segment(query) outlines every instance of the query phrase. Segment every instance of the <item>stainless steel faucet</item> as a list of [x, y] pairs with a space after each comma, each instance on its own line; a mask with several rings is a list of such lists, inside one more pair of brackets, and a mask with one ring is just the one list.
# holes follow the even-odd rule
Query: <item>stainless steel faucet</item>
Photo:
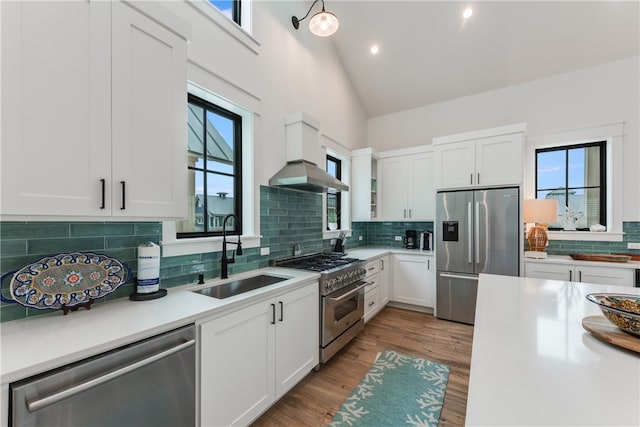
[[[242, 248], [241, 244], [240, 235], [238, 235], [238, 242], [226, 242], [226, 226], [227, 220], [231, 217], [235, 218], [237, 226], [240, 224], [239, 220], [237, 216], [233, 214], [229, 214], [224, 217], [222, 230], [223, 232], [222, 252], [221, 261], [221, 274], [220, 278], [224, 279], [228, 278], [228, 264], [233, 264], [235, 261], [235, 254], [242, 255]], [[231, 259], [227, 258], [227, 252], [226, 248], [227, 244], [233, 244], [237, 245], [237, 249], [233, 251]]]

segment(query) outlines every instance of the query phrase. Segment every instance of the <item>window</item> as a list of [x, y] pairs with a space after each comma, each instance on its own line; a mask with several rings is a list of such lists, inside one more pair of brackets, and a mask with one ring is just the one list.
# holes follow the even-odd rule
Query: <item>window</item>
[[558, 204], [558, 222], [549, 225], [549, 229], [561, 229], [573, 224], [577, 230], [588, 230], [591, 225], [598, 224], [607, 224], [606, 169], [606, 141], [600, 141], [591, 143], [536, 149], [536, 198], [556, 199]]
[[209, 0], [209, 2], [221, 11], [221, 12], [239, 25], [241, 25], [241, 0]]
[[[341, 227], [341, 198], [342, 200], [341, 192], [337, 191], [335, 192], [327, 192], [327, 230], [335, 230]], [[330, 155], [327, 155], [326, 166], [327, 173], [340, 180], [342, 179], [342, 165], [340, 160]]]
[[[188, 96], [188, 165], [190, 189], [188, 219], [177, 224], [177, 238], [213, 236], [222, 235], [224, 217], [229, 214], [235, 214], [238, 218], [242, 218], [241, 190], [242, 186], [242, 152], [242, 117], [236, 114], [193, 95]], [[242, 234], [241, 225], [231, 218], [227, 222], [227, 234]]]

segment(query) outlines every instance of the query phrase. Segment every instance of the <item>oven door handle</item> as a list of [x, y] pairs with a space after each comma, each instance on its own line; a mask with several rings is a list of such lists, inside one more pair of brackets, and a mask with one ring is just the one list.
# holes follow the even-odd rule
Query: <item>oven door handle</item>
[[362, 289], [368, 285], [370, 284], [368, 282], [364, 282], [364, 283], [358, 286], [352, 290], [338, 297], [327, 297], [327, 300], [334, 302], [343, 301], [341, 300], [347, 299], [356, 294]]

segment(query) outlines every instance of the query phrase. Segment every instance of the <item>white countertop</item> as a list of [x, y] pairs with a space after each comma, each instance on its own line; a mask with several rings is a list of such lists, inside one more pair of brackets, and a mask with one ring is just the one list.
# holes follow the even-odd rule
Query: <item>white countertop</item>
[[[294, 288], [319, 277], [318, 273], [282, 268], [265, 268], [231, 276], [226, 280], [209, 280], [203, 285], [190, 285], [169, 289], [166, 297], [148, 301], [131, 301], [126, 298], [94, 304], [90, 310], [80, 309], [65, 316], [61, 312], [7, 322], [0, 324], [0, 383], [4, 384], [57, 367], [191, 323], [199, 319], [230, 311], [290, 288]], [[218, 299], [189, 291], [224, 283], [236, 279], [266, 273], [291, 279], [225, 299]]]
[[531, 263], [563, 264], [569, 264], [577, 266], [584, 266], [603, 267], [633, 269], [640, 269], [640, 261], [616, 262], [587, 261], [581, 260], [573, 260], [570, 256], [554, 255], [548, 255], [548, 257], [543, 259], [528, 258], [524, 256], [524, 262]]
[[582, 328], [581, 322], [584, 317], [601, 314], [599, 307], [585, 299], [586, 294], [597, 292], [612, 292], [640, 294], [640, 288], [633, 288], [481, 274], [479, 281], [466, 418], [466, 426], [518, 426], [578, 426], [595, 425], [640, 426], [640, 355], [600, 341]]
[[428, 256], [432, 256], [436, 253], [432, 250], [410, 249], [390, 247], [363, 246], [351, 249], [347, 249], [346, 252], [347, 256], [364, 260], [374, 259], [391, 253], [421, 255]]

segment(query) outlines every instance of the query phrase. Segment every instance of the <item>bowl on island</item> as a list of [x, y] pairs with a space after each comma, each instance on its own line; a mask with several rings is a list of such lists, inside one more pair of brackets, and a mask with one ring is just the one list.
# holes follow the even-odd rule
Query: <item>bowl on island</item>
[[598, 305], [604, 315], [609, 321], [623, 330], [636, 336], [640, 337], [640, 295], [605, 293], [593, 293], [586, 296], [588, 300]]

